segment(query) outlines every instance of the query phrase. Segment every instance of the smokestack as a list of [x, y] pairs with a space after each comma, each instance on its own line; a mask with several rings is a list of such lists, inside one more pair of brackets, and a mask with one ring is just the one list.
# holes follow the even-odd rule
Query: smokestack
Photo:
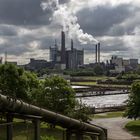
[[71, 50], [73, 53], [73, 40], [71, 38]]
[[55, 38], [55, 48], [57, 48], [57, 40]]
[[100, 43], [98, 43], [98, 62], [100, 65]]
[[61, 33], [61, 63], [64, 64], [65, 64], [65, 34], [63, 30]]
[[98, 45], [96, 43], [95, 50], [95, 63], [97, 63], [97, 54], [98, 56], [97, 51]]

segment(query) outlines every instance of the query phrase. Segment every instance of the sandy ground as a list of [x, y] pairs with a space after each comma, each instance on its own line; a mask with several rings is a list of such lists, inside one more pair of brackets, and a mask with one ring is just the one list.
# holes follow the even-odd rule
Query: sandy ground
[[128, 132], [124, 129], [123, 129], [125, 125], [129, 120], [125, 118], [118, 117], [116, 118], [111, 118], [99, 119], [95, 119], [92, 121], [90, 122], [97, 125], [101, 125], [99, 126], [106, 128], [108, 131], [108, 140], [140, 140], [140, 138], [139, 138], [135, 136], [134, 136]]

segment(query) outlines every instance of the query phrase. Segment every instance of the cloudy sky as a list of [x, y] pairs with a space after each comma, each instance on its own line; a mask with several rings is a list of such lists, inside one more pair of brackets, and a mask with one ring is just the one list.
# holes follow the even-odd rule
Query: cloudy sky
[[2, 58], [7, 50], [8, 56], [8, 60], [13, 61], [17, 60], [19, 64], [27, 63], [31, 57], [38, 59], [45, 59], [49, 60], [49, 53], [48, 48], [54, 44], [55, 38], [60, 46], [60, 33], [62, 29], [66, 32], [67, 40], [66, 39], [68, 49], [70, 46], [70, 37], [74, 40], [75, 47], [79, 49], [85, 48], [85, 63], [94, 62], [94, 53], [95, 45], [98, 41], [101, 42], [101, 57], [102, 61], [109, 59], [111, 55], [117, 55], [126, 58], [139, 58], [140, 54], [140, 0], [58, 0], [0, 0], [0, 55]]

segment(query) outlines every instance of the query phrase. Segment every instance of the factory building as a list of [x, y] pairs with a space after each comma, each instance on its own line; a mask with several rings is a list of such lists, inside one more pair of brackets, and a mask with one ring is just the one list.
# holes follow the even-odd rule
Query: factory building
[[50, 47], [50, 61], [55, 64], [58, 63], [60, 63], [61, 59], [61, 52], [58, 48], [57, 44], [55, 41], [55, 45]]
[[137, 69], [138, 63], [138, 59], [132, 59], [128, 60], [130, 61], [130, 66], [135, 69], [136, 67]]
[[112, 56], [110, 62], [110, 64], [109, 64], [112, 69], [111, 68], [110, 72], [115, 73], [127, 72], [132, 70], [136, 70], [138, 66], [138, 59], [128, 59], [128, 60], [121, 58], [117, 56]]
[[71, 50], [66, 51], [66, 68], [69, 69], [75, 69], [79, 68], [79, 67], [84, 65], [84, 50], [78, 50], [74, 48], [73, 47], [73, 40], [71, 40]]
[[61, 35], [61, 63], [60, 67], [61, 65], [61, 70], [67, 69], [66, 68], [66, 56], [65, 43], [65, 34], [62, 30]]
[[65, 45], [65, 34], [62, 30], [61, 35], [61, 47], [60, 51], [56, 43], [55, 42], [55, 46], [51, 47], [50, 48], [50, 59], [54, 66], [54, 68], [61, 69], [61, 70], [68, 69], [75, 69], [83, 65], [84, 63], [84, 50], [77, 50], [75, 47], [74, 49], [73, 40], [71, 40], [71, 50], [66, 50]]
[[51, 63], [46, 61], [47, 60], [37, 60], [33, 58], [31, 58], [29, 63], [25, 65], [25, 69], [34, 71], [43, 69], [47, 68], [51, 68], [52, 66], [52, 64]]
[[98, 64], [96, 63], [100, 64], [100, 43], [99, 43], [95, 45], [95, 63]]

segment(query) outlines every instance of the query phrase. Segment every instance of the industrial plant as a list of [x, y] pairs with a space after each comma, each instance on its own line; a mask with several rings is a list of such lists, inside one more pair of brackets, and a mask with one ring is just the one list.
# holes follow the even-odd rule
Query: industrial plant
[[75, 48], [74, 49], [74, 44], [72, 38], [71, 41], [71, 50], [67, 50], [65, 47], [65, 34], [62, 30], [61, 37], [61, 47], [60, 51], [56, 41], [54, 46], [50, 47], [50, 59], [52, 63], [54, 68], [61, 69], [61, 70], [66, 69], [74, 69], [79, 68], [79, 67], [84, 65], [84, 50], [79, 50]]
[[55, 69], [59, 70], [70, 69], [76, 69], [84, 66], [84, 49], [80, 50], [74, 48], [74, 43], [72, 39], [71, 40], [71, 49], [67, 50], [65, 43], [66, 45], [65, 33], [63, 30], [61, 33], [61, 46], [58, 45], [56, 41], [55, 40], [55, 44], [51, 46], [50, 47], [49, 49], [50, 61], [42, 60], [36, 60], [32, 58], [30, 60], [29, 64], [25, 65], [25, 68], [32, 70], [47, 68]]

